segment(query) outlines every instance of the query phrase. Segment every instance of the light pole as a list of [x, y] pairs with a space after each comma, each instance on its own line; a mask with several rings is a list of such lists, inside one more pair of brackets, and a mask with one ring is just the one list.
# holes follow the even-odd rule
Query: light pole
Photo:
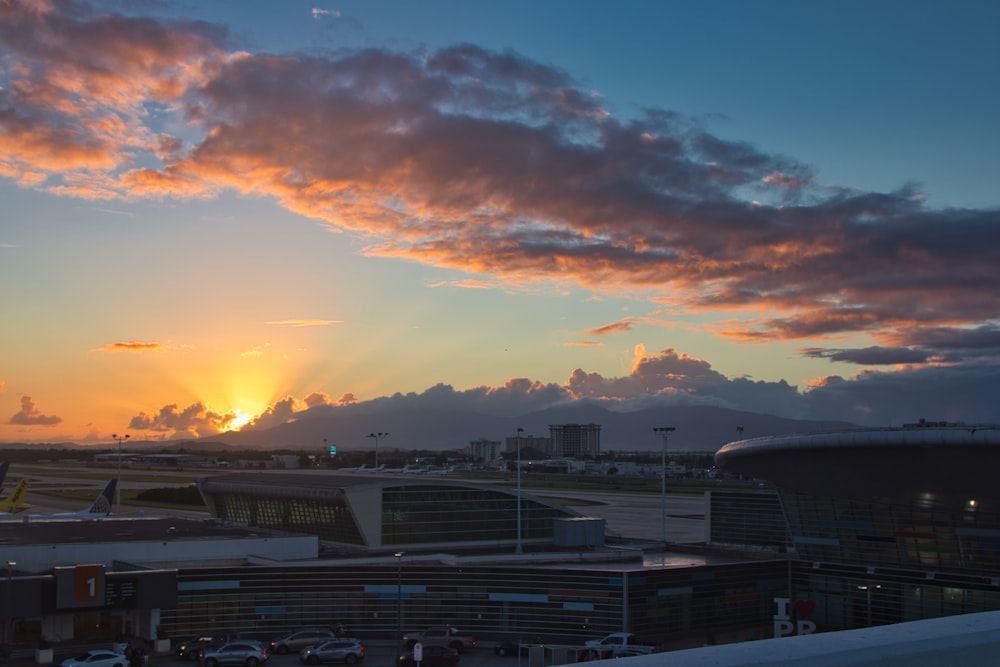
[[396, 653], [397, 659], [402, 653], [402, 625], [401, 620], [402, 616], [401, 577], [401, 559], [404, 554], [403, 550], [394, 554], [397, 560], [397, 608], [396, 612], [397, 620], [396, 636], [397, 644], [397, 649]]
[[375, 467], [376, 473], [379, 467], [378, 460], [378, 444], [380, 439], [387, 437], [390, 434], [386, 432], [380, 432], [376, 433], [369, 433], [366, 437], [375, 439]]
[[653, 427], [653, 432], [661, 434], [662, 438], [661, 471], [661, 537], [665, 549], [667, 544], [666, 535], [666, 460], [668, 437], [669, 433], [674, 431], [676, 427]]
[[11, 635], [12, 623], [11, 619], [12, 613], [12, 589], [11, 585], [13, 568], [17, 563], [11, 560], [7, 560], [7, 583], [5, 612], [4, 639], [4, 644], [3, 648], [5, 664], [9, 664], [11, 645]]
[[521, 438], [524, 429], [519, 427], [517, 430], [517, 436], [516, 445], [517, 449], [516, 456], [517, 493], [516, 524], [516, 553], [522, 553], [521, 518]]
[[121, 466], [122, 442], [130, 437], [129, 434], [120, 435], [114, 434], [111, 436], [118, 441], [118, 463], [117, 467], [118, 469], [116, 489], [117, 504], [116, 515], [121, 513], [120, 503], [121, 499], [121, 489], [122, 485], [121, 480]]

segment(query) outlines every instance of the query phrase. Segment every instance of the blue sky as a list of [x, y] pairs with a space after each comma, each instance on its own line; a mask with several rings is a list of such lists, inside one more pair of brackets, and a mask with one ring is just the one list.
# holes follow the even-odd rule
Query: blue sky
[[634, 2], [630, 3], [296, 2], [10, 3], [0, 11], [0, 147], [0, 276], [7, 325], [0, 336], [0, 440], [104, 442], [124, 430], [164, 439], [275, 425], [320, 404], [348, 404], [446, 386], [458, 398], [494, 400], [508, 411], [590, 398], [621, 408], [684, 402], [883, 425], [919, 419], [1000, 420], [989, 392], [999, 388], [997, 306], [1000, 67], [996, 3]]

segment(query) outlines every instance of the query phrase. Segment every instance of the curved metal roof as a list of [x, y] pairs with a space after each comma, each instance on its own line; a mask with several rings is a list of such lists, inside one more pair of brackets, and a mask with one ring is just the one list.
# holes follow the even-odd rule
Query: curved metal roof
[[[503, 494], [515, 495], [514, 491], [498, 486], [458, 480], [444, 479], [440, 477], [360, 475], [337, 473], [251, 472], [237, 473], [201, 478], [198, 483], [200, 489], [208, 493], [230, 492], [235, 493], [251, 493], [258, 496], [277, 498], [321, 499], [327, 502], [344, 503], [347, 493], [365, 489], [408, 487], [447, 487], [486, 490]], [[532, 495], [532, 500], [548, 506], [563, 508], [555, 503]], [[522, 492], [522, 497], [529, 496]]]
[[911, 504], [916, 499], [933, 499], [933, 505], [959, 509], [972, 501], [1000, 510], [1000, 487], [996, 478], [1000, 463], [1000, 425], [933, 426], [866, 429], [760, 437], [728, 443], [715, 454], [715, 462], [719, 467], [770, 482], [781, 488], [809, 495]]
[[994, 447], [1000, 446], [1000, 425], [957, 425], [945, 427], [929, 427], [923, 426], [831, 431], [827, 432], [790, 434], [752, 438], [728, 443], [715, 453], [715, 463], [721, 467], [734, 458], [766, 452], [815, 449], [832, 447], [840, 449], [881, 447], [910, 448], [917, 446], [952, 446], [956, 445]]

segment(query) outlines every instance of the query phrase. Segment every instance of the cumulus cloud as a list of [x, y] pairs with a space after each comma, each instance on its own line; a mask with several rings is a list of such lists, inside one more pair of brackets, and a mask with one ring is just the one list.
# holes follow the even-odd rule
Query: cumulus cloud
[[30, 426], [50, 426], [58, 424], [62, 422], [62, 418], [55, 415], [45, 415], [39, 410], [30, 396], [22, 396], [20, 400], [21, 409], [9, 418], [8, 424]]
[[331, 401], [329, 395], [324, 392], [312, 392], [303, 399], [303, 403], [310, 408], [325, 405], [330, 405]]
[[[272, 404], [239, 430], [263, 430], [306, 419], [336, 419], [339, 411], [366, 414], [373, 419], [390, 410], [407, 410], [424, 417], [461, 411], [482, 415], [508, 418], [571, 405], [594, 404], [615, 412], [634, 412], [650, 408], [677, 406], [711, 406], [794, 419], [828, 420], [878, 426], [907, 423], [924, 416], [951, 421], [980, 422], [995, 414], [993, 387], [1000, 383], [1000, 368], [979, 365], [915, 367], [909, 366], [893, 372], [865, 370], [850, 378], [834, 375], [814, 379], [803, 391], [783, 381], [760, 381], [742, 377], [730, 378], [712, 368], [709, 362], [669, 348], [652, 353], [637, 345], [629, 374], [612, 378], [577, 368], [564, 383], [546, 383], [526, 378], [511, 378], [498, 388], [484, 385], [462, 389], [441, 382], [422, 391], [363, 400], [347, 392], [334, 402], [324, 392], [313, 392], [300, 399], [290, 395]], [[205, 436], [225, 431], [236, 415], [214, 413], [198, 402], [181, 411], [169, 404], [152, 417], [143, 413], [133, 419], [130, 428], [137, 430], [156, 430], [175, 437]]]
[[358, 403], [359, 401], [358, 397], [353, 393], [348, 392], [344, 394], [337, 400], [336, 405], [339, 406], [352, 405]]
[[166, 434], [172, 437], [200, 437], [226, 431], [238, 416], [234, 411], [222, 413], [210, 410], [203, 402], [196, 402], [182, 409], [176, 404], [165, 405], [156, 412], [151, 414], [141, 412], [130, 420], [129, 429], [139, 431], [152, 431]]

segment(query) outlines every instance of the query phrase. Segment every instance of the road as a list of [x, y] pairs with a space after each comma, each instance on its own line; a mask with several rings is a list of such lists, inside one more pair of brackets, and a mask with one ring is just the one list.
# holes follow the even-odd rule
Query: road
[[[704, 542], [704, 516], [706, 511], [704, 496], [669, 495], [669, 491], [665, 499], [659, 495], [649, 495], [591, 492], [563, 492], [538, 494], [544, 497], [579, 499], [593, 504], [574, 506], [575, 510], [584, 515], [606, 519], [606, 532], [619, 537], [662, 541], [663, 523], [660, 516], [665, 516], [666, 540], [673, 543], [687, 544]], [[665, 513], [661, 511], [665, 507]]]

